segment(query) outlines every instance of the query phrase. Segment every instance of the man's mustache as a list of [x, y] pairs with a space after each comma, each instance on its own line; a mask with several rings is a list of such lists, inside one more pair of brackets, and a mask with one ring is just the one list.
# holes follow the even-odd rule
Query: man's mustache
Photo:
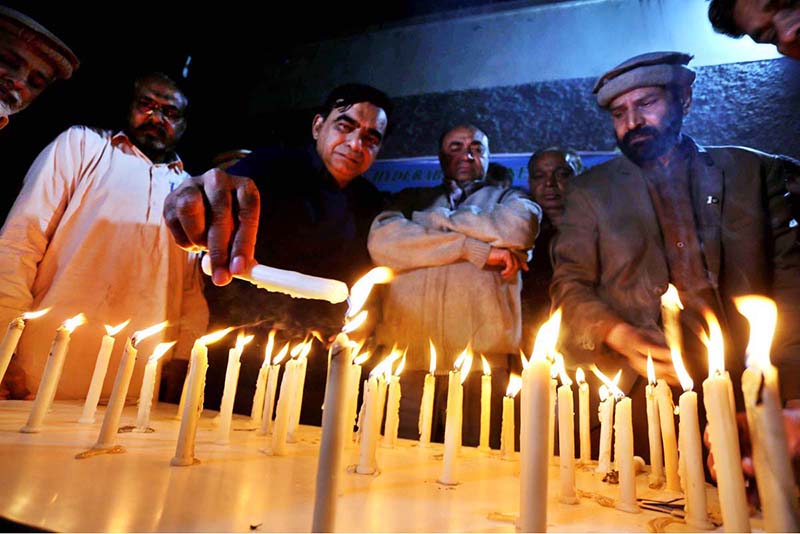
[[135, 128], [134, 130], [141, 133], [151, 132], [155, 131], [162, 137], [166, 136], [167, 133], [164, 127], [152, 122], [147, 122]]
[[636, 129], [628, 131], [623, 137], [622, 142], [625, 144], [629, 145], [633, 143], [635, 137], [644, 136], [649, 136], [653, 139], [658, 139], [660, 132], [655, 127], [649, 126], [642, 126]]

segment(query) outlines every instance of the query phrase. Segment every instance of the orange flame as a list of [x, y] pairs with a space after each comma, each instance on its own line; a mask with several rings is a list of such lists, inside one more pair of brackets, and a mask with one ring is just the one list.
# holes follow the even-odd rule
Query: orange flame
[[586, 383], [585, 376], [585, 374], [581, 367], [578, 367], [576, 371], [576, 382], [580, 385], [582, 385]]
[[429, 372], [432, 376], [435, 373], [437, 356], [436, 350], [432, 341], [429, 338], [430, 356]]
[[113, 327], [108, 325], [104, 325], [107, 335], [113, 337], [123, 329], [130, 323], [130, 318], [122, 323]]
[[[213, 332], [201, 337], [196, 341], [203, 345], [207, 345], [212, 344], [220, 340], [226, 336], [229, 332], [233, 330], [232, 326], [224, 329]], [[163, 324], [166, 326], [166, 323]]]
[[139, 343], [148, 337], [149, 337], [164, 330], [168, 325], [168, 321], [165, 321], [149, 327], [145, 329], [134, 332], [131, 336], [131, 341], [134, 346], [138, 346]]
[[364, 324], [367, 318], [368, 314], [367, 310], [362, 310], [355, 315], [352, 319], [347, 320], [341, 331], [346, 334], [350, 333], [354, 331]]
[[708, 355], [709, 377], [725, 373], [724, 342], [720, 325], [717, 319], [713, 313], [707, 311], [703, 314], [708, 325], [708, 334], [703, 333], [701, 337], [708, 350]]
[[509, 378], [509, 381], [506, 392], [506, 396], [513, 398], [518, 394], [522, 386], [522, 380], [521, 376], [514, 373], [512, 373]]
[[280, 364], [289, 352], [289, 342], [286, 342], [272, 361], [272, 365], [276, 365]]
[[488, 362], [485, 357], [482, 354], [481, 357], [483, 370], [483, 374], [487, 376], [491, 376], [491, 367], [490, 367]]
[[546, 358], [555, 351], [559, 333], [561, 320], [561, 309], [558, 309], [539, 329], [535, 340], [531, 359], [541, 360]]
[[394, 275], [392, 270], [387, 267], [376, 267], [371, 270], [354, 284], [350, 291], [349, 302], [349, 306], [345, 317], [350, 318], [357, 314], [362, 308], [370, 294], [372, 289], [375, 284], [385, 284], [392, 280]]
[[[619, 398], [622, 398], [626, 395], [619, 388], [616, 383], [617, 379], [613, 381], [609, 379], [606, 375], [602, 373], [596, 365], [592, 364], [591, 369], [593, 373], [597, 376], [606, 387], [610, 393]], [[618, 377], [621, 376], [618, 372]]]
[[85, 324], [87, 320], [85, 315], [82, 313], [80, 313], [64, 321], [62, 328], [71, 334], [79, 325]]
[[734, 302], [740, 314], [746, 317], [750, 325], [750, 336], [746, 352], [747, 356], [746, 361], [747, 367], [754, 367], [762, 371], [766, 370], [771, 366], [770, 351], [773, 337], [777, 322], [777, 308], [774, 301], [766, 297], [754, 295], [734, 298]]
[[170, 348], [177, 342], [173, 341], [169, 342], [161, 343], [156, 346], [148, 360], [149, 363], [158, 361]]
[[367, 352], [362, 353], [356, 357], [355, 357], [353, 361], [353, 365], [361, 365], [365, 362], [371, 357], [371, 352], [369, 351], [365, 351]]
[[33, 312], [26, 312], [21, 315], [23, 320], [28, 320], [37, 318], [42, 316], [49, 312], [53, 307], [49, 307], [47, 308]]
[[649, 385], [656, 385], [656, 377], [655, 373], [654, 364], [650, 352], [648, 351], [647, 369], [648, 381]]

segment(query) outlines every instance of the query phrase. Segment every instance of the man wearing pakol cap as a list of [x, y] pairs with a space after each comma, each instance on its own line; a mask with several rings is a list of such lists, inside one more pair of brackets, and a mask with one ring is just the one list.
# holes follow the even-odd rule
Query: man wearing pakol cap
[[[657, 362], [657, 376], [677, 381], [662, 331], [660, 301], [669, 284], [676, 286], [683, 304], [684, 359], [697, 387], [707, 374], [706, 351], [697, 334], [706, 326], [701, 312], [709, 309], [718, 317], [726, 336], [726, 365], [735, 381], [741, 376], [749, 328], [736, 311], [731, 298], [747, 294], [764, 294], [777, 301], [779, 321], [771, 359], [780, 369], [784, 398], [800, 398], [800, 254], [797, 224], [792, 219], [785, 186], [785, 177], [798, 171], [796, 162], [742, 147], [703, 147], [681, 132], [683, 118], [690, 110], [695, 73], [687, 66], [692, 56], [676, 52], [654, 52], [632, 57], [600, 77], [594, 89], [599, 106], [609, 112], [619, 148], [623, 155], [596, 167], [569, 182], [565, 211], [554, 248], [555, 271], [551, 291], [555, 307], [563, 307], [569, 355], [594, 362], [612, 374], [625, 361], [645, 382], [647, 353]], [[622, 376], [636, 377], [630, 370]]]
[[40, 24], [27, 16], [11, 8], [0, 5], [0, 129], [9, 123], [9, 116], [26, 108], [54, 81], [58, 79], [66, 80], [70, 78], [79, 65], [78, 59], [69, 47]]

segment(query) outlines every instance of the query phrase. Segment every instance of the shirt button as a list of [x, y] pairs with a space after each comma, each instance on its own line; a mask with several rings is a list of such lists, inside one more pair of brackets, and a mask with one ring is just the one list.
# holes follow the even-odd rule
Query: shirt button
[[684, 248], [685, 245], [684, 242], [680, 241], [676, 243], [676, 246], [679, 248]]

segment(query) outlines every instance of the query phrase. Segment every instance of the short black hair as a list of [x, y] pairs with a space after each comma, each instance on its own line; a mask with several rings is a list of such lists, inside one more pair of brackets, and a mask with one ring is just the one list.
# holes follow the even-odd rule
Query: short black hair
[[708, 18], [716, 32], [727, 35], [734, 38], [741, 38], [745, 33], [739, 28], [734, 19], [733, 13], [737, 0], [711, 0], [708, 13]]
[[480, 132], [484, 134], [488, 140], [488, 136], [483, 129], [470, 123], [462, 123], [447, 127], [442, 131], [438, 139], [437, 152], [442, 153], [442, 147], [445, 137], [452, 131], [458, 128], [465, 128], [470, 129], [476, 132]]
[[187, 107], [190, 100], [189, 95], [187, 91], [186, 84], [173, 77], [166, 74], [160, 71], [151, 71], [138, 75], [134, 80], [132, 88], [132, 98], [136, 97], [142, 85], [147, 82], [155, 80], [163, 82], [171, 86], [183, 95], [187, 102]]
[[535, 160], [540, 156], [547, 153], [554, 153], [561, 154], [564, 158], [565, 162], [571, 167], [576, 176], [581, 174], [585, 169], [581, 158], [577, 151], [571, 148], [557, 145], [553, 145], [535, 151], [528, 160], [527, 167], [529, 174], [529, 181], [533, 176], [533, 168]]
[[390, 120], [393, 109], [393, 105], [387, 94], [380, 90], [372, 86], [358, 83], [347, 83], [334, 88], [328, 95], [318, 113], [325, 118], [333, 109], [348, 108], [358, 103], [366, 102], [370, 103], [379, 108], [383, 109], [387, 118], [387, 124], [391, 124]]

